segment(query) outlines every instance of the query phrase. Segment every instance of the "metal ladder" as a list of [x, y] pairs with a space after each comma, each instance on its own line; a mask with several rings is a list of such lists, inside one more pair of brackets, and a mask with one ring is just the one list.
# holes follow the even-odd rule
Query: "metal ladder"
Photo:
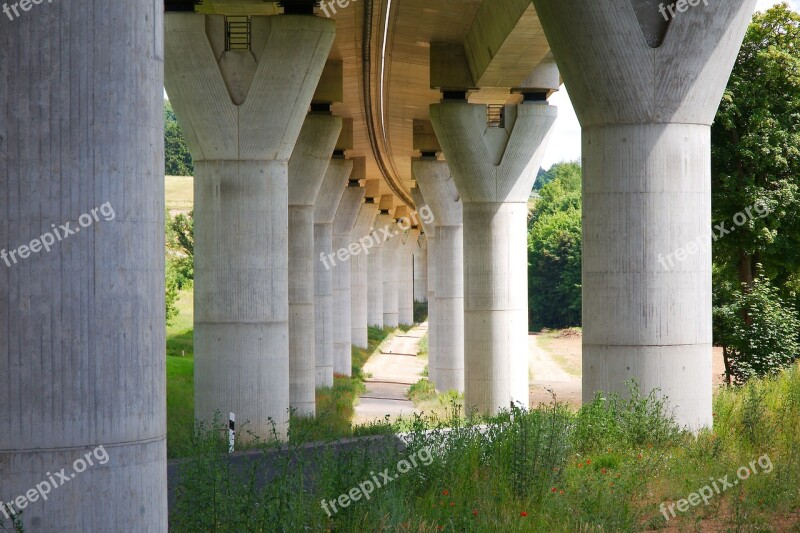
[[249, 16], [225, 16], [226, 38], [226, 51], [250, 51], [251, 41], [251, 21]]

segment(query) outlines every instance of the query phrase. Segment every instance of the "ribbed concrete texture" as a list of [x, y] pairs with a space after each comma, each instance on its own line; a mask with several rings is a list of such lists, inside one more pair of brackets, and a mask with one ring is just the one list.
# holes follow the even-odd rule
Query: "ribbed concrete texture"
[[[556, 117], [556, 109], [544, 103], [526, 103], [506, 106], [504, 128], [486, 127], [486, 106], [453, 102], [431, 105], [431, 120], [451, 170], [463, 203], [463, 232], [465, 331], [465, 405], [484, 413], [493, 413], [514, 403], [529, 406], [529, 385], [527, 317], [527, 203], [546, 145], [547, 136]], [[439, 292], [437, 279], [437, 306]]]
[[[369, 257], [364, 250], [365, 245], [361, 247], [361, 252], [351, 254], [349, 259], [351, 271], [351, 341], [353, 346], [361, 348], [368, 348], [368, 313]], [[357, 218], [350, 236], [350, 243], [366, 243], [371, 236], [371, 232], [378, 214], [378, 205], [374, 203], [364, 203], [360, 206]]]
[[652, 13], [634, 12], [627, 0], [587, 4], [576, 0], [534, 1], [583, 128], [583, 395], [586, 402], [598, 391], [627, 393], [625, 381], [636, 380], [644, 393], [657, 389], [669, 400], [679, 423], [695, 430], [712, 424], [711, 350], [712, 346], [711, 259], [710, 246], [674, 265], [658, 261], [699, 238], [706, 243], [711, 241], [710, 192], [710, 126], [756, 2], [749, 0], [694, 7], [672, 19], [662, 45], [654, 50], [641, 38], [640, 21], [650, 39], [658, 40], [656, 2], [651, 2]]
[[[6, 255], [0, 266], [0, 500], [8, 502], [5, 513], [20, 513], [24, 531], [121, 531], [163, 532], [167, 530], [166, 435], [164, 347], [164, 215], [161, 5], [148, 0], [125, 2], [89, 1], [41, 5], [14, 21], [0, 21], [0, 250]], [[29, 491], [63, 468], [69, 482], [51, 488], [46, 502]], [[4, 514], [0, 514], [0, 529], [17, 531]]]
[[315, 330], [315, 282], [316, 264], [320, 262], [315, 247], [315, 207], [342, 125], [341, 118], [325, 114], [309, 114], [305, 119], [288, 166], [289, 253], [288, 257], [289, 277], [288, 284], [289, 322], [290, 394], [290, 406], [299, 416], [313, 416], [315, 412], [315, 389], [317, 376]]
[[419, 241], [419, 247], [414, 251], [413, 264], [414, 302], [426, 303], [428, 290], [427, 285], [427, 264], [428, 260], [427, 249], [427, 240], [423, 233]]
[[[383, 322], [385, 327], [396, 328], [399, 324], [399, 306], [398, 302], [399, 290], [399, 272], [400, 268], [399, 263], [400, 259], [399, 252], [402, 242], [402, 232], [397, 222], [392, 222], [387, 228], [390, 234], [386, 236], [382, 252], [384, 264], [383, 269]], [[382, 233], [379, 228], [378, 235]]]
[[317, 387], [333, 387], [334, 359], [334, 318], [333, 295], [333, 271], [320, 259], [329, 257], [334, 252], [333, 241], [333, 221], [353, 167], [353, 162], [342, 158], [334, 158], [330, 162], [314, 207], [314, 258], [315, 280], [314, 286], [316, 383]]
[[400, 324], [407, 325], [414, 325], [414, 252], [419, 249], [419, 244], [420, 230], [417, 228], [410, 227], [410, 221], [405, 220], [400, 224], [406, 228], [398, 238], [402, 240], [401, 245], [398, 249], [398, 320]]
[[248, 439], [248, 432], [265, 439], [272, 435], [272, 418], [278, 437], [285, 437], [288, 428], [289, 388], [288, 291], [288, 163], [335, 35], [334, 21], [308, 16], [251, 17], [252, 54], [225, 51], [224, 17], [184, 13], [165, 14], [165, 86], [195, 162], [195, 416], [210, 421], [216, 413], [234, 412], [238, 420], [250, 422], [238, 435]]
[[384, 269], [385, 265], [384, 258], [384, 250], [386, 237], [382, 229], [388, 229], [393, 225], [393, 219], [389, 214], [381, 212], [377, 217], [373, 228], [369, 235], [374, 246], [369, 251], [367, 267], [368, 325], [380, 328], [384, 328], [385, 308], [384, 302], [385, 278]]
[[413, 160], [412, 165], [417, 183], [428, 203], [435, 219], [437, 248], [436, 259], [436, 328], [437, 356], [436, 363], [437, 389], [444, 391], [454, 390], [464, 392], [464, 275], [463, 206], [447, 162], [424, 158]]
[[[438, 378], [436, 371], [439, 365], [436, 345], [437, 341], [436, 335], [435, 286], [436, 275], [435, 271], [436, 233], [435, 220], [430, 222], [431, 218], [419, 218], [425, 235], [427, 254], [427, 291], [428, 313], [428, 380], [435, 384]], [[415, 208], [418, 213], [426, 208], [430, 209], [419, 186], [411, 189], [412, 197], [415, 203]]]
[[357, 182], [352, 182], [345, 189], [336, 213], [333, 224], [333, 251], [348, 250], [343, 255], [345, 259], [331, 266], [333, 293], [333, 373], [349, 376], [352, 374], [352, 345], [351, 341], [352, 329], [351, 270], [351, 263], [354, 259], [350, 252], [350, 236], [363, 203], [364, 193], [364, 188], [359, 186]]

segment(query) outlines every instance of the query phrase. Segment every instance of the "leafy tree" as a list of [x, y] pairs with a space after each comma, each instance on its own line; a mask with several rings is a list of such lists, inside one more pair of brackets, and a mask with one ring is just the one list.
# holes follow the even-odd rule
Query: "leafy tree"
[[713, 243], [714, 267], [715, 343], [723, 345], [730, 379], [740, 382], [752, 376], [771, 372], [796, 354], [796, 339], [788, 333], [796, 324], [797, 290], [800, 286], [800, 129], [800, 16], [783, 3], [755, 16], [746, 35], [712, 129], [712, 216], [714, 225], [723, 224], [730, 230], [737, 214], [757, 206], [768, 215], [749, 217], [747, 222]]
[[[715, 336], [723, 344], [727, 381], [742, 384], [750, 378], [775, 374], [795, 361], [800, 354], [800, 319], [794, 305], [781, 297], [780, 292], [764, 275], [760, 265], [756, 265], [756, 275], [750, 284], [741, 284], [746, 290], [736, 290], [723, 286], [720, 290], [731, 292], [731, 303], [715, 307]], [[749, 319], [746, 323], [741, 317], [745, 311]]]
[[800, 101], [800, 15], [791, 11], [785, 3], [755, 15], [748, 30], [712, 129], [712, 199], [714, 224], [725, 223], [729, 229], [735, 215], [755, 205], [761, 205], [770, 212], [765, 218], [756, 217], [715, 243], [714, 256], [717, 263], [726, 267], [727, 275], [734, 276], [742, 283], [752, 284], [755, 263], [762, 263], [766, 274], [779, 287], [791, 282], [796, 285], [795, 277], [800, 265]]
[[192, 285], [193, 277], [193, 249], [194, 245], [193, 226], [193, 211], [187, 214], [179, 213], [173, 218], [167, 217], [166, 234], [168, 257], [172, 262], [177, 274], [178, 287], [181, 289], [187, 288]]
[[565, 162], [554, 164], [548, 171], [540, 167], [533, 189], [537, 191], [541, 190], [545, 185], [553, 181], [557, 178], [566, 175], [577, 175], [580, 181], [581, 171], [580, 163], [576, 161], [573, 162]]
[[164, 115], [165, 123], [164, 127], [165, 135], [165, 174], [177, 176], [189, 176], [193, 175], [193, 163], [186, 142], [169, 100], [164, 100]]
[[581, 169], [577, 163], [562, 163], [553, 166], [549, 171], [556, 177], [542, 188], [532, 213], [529, 226], [529, 321], [531, 329], [546, 327], [557, 328], [581, 325]]
[[179, 275], [172, 258], [167, 257], [166, 261], [165, 278], [165, 294], [166, 316], [166, 323], [169, 325], [179, 312], [176, 305], [179, 288], [179, 282], [178, 284]]

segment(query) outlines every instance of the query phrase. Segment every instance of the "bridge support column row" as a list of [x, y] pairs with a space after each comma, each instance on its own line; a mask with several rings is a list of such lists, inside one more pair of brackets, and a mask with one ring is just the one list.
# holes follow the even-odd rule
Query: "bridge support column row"
[[428, 157], [412, 161], [412, 168], [418, 184], [435, 218], [437, 250], [436, 254], [435, 335], [437, 357], [435, 361], [436, 388], [441, 391], [454, 390], [464, 392], [464, 286], [463, 221], [462, 204], [447, 162]]

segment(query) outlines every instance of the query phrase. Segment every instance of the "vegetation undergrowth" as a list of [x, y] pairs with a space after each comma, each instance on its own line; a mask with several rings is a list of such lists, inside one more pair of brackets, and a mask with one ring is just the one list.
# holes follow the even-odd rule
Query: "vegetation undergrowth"
[[[632, 385], [629, 399], [599, 396], [575, 413], [559, 403], [526, 410], [515, 407], [487, 420], [461, 413], [457, 407], [445, 417], [416, 416], [409, 423], [406, 448], [395, 438], [376, 451], [374, 440], [362, 440], [348, 447], [321, 446], [310, 451], [291, 440], [280, 455], [267, 445], [247, 466], [235, 470], [213, 444], [214, 432], [196, 441], [194, 460], [184, 463], [176, 504], [171, 509], [171, 530], [180, 531], [227, 529], [232, 523], [240, 531], [631, 531], [676, 526], [684, 530], [710, 525], [724, 529], [788, 529], [800, 521], [795, 511], [800, 503], [800, 443], [798, 432], [800, 416], [800, 370], [796, 365], [778, 376], [753, 381], [748, 386], [721, 390], [714, 402], [714, 428], [697, 435], [678, 429], [655, 394], [643, 395]], [[742, 466], [755, 468], [751, 476], [709, 498], [708, 505], [688, 505], [688, 510], [666, 518], [660, 504], [675, 504], [724, 475], [732, 482]]]

